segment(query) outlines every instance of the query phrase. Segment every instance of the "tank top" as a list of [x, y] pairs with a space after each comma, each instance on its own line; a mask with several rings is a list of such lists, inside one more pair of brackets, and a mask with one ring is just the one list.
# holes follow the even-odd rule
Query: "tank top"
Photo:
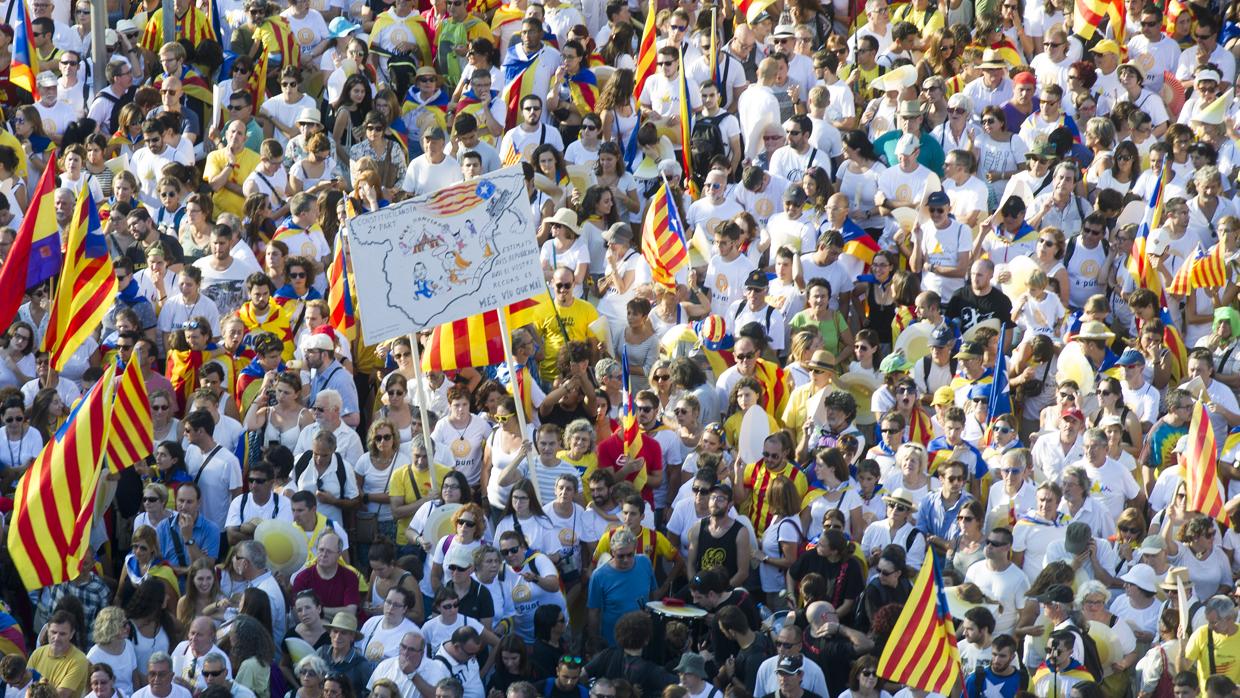
[[1100, 244], [1089, 250], [1083, 244], [1075, 244], [1072, 254], [1066, 265], [1070, 281], [1069, 302], [1073, 308], [1082, 308], [1089, 297], [1104, 290], [1106, 250]]
[[737, 537], [743, 527], [739, 522], [734, 520], [731, 527], [721, 536], [717, 537], [711, 534], [709, 528], [709, 518], [701, 520], [699, 524], [697, 554], [694, 562], [695, 568], [701, 570], [719, 566], [725, 570], [729, 579], [738, 573]]
[[892, 336], [892, 323], [895, 317], [896, 305], [894, 301], [888, 305], [882, 305], [877, 302], [873, 282], [867, 286], [866, 297], [869, 310], [867, 321], [867, 326], [879, 335], [880, 343], [889, 344], [893, 341]]

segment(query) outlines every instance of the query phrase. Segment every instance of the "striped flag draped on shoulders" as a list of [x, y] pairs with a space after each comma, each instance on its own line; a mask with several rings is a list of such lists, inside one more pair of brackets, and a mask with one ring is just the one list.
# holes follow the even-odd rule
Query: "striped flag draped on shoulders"
[[877, 669], [878, 675], [886, 679], [925, 691], [949, 695], [961, 677], [961, 662], [957, 645], [955, 628], [943, 590], [939, 556], [929, 546], [927, 552], [928, 558], [922, 566], [908, 598], [882, 652]]
[[1218, 449], [1213, 427], [1207, 409], [1202, 401], [1197, 401], [1193, 408], [1193, 413], [1187, 438], [1188, 449], [1185, 455], [1185, 480], [1187, 488], [1187, 510], [1200, 512], [1224, 524], [1230, 525], [1224, 506], [1224, 499], [1220, 491], [1217, 476]]
[[64, 582], [78, 576], [88, 545], [107, 432], [113, 409], [112, 388], [115, 366], [109, 365], [104, 374], [71, 411], [65, 423], [44, 448], [18, 483], [12, 522], [8, 532], [7, 542], [14, 564], [27, 588], [31, 590]]

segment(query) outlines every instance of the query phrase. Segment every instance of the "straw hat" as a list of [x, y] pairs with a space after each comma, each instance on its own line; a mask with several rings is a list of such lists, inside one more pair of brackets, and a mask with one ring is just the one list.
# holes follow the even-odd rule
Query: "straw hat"
[[832, 355], [825, 350], [816, 350], [805, 364], [807, 369], [831, 372], [836, 372], [836, 367]]
[[545, 221], [550, 224], [557, 224], [562, 225], [572, 231], [575, 236], [580, 236], [580, 231], [577, 214], [569, 208], [560, 208], [554, 215]]
[[359, 632], [356, 615], [345, 611], [342, 611], [335, 614], [331, 622], [324, 626], [330, 630], [333, 629], [352, 633], [360, 638], [362, 634]]
[[1108, 329], [1106, 325], [1098, 321], [1089, 321], [1082, 324], [1080, 331], [1076, 334], [1076, 339], [1081, 340], [1097, 340], [1109, 342], [1115, 339], [1115, 334]]
[[911, 510], [916, 510], [917, 506], [914, 496], [909, 490], [901, 487], [894, 490], [889, 494], [882, 497], [883, 503], [892, 504], [901, 504], [906, 506]]
[[982, 63], [978, 66], [982, 69], [1006, 69], [1007, 65], [999, 51], [992, 49], [985, 49], [982, 56]]
[[1191, 590], [1192, 584], [1187, 567], [1177, 566], [1169, 569], [1164, 578], [1158, 585], [1158, 589], [1174, 592], [1177, 588], [1177, 580], [1181, 582], [1186, 588]]

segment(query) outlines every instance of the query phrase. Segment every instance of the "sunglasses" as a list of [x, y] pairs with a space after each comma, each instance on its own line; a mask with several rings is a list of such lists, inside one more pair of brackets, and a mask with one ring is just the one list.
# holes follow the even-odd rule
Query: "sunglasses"
[[383, 442], [390, 441], [394, 439], [394, 435], [390, 434], [376, 434], [373, 439], [373, 441], [378, 442]]
[[473, 528], [477, 526], [477, 522], [471, 519], [461, 519], [457, 521], [457, 525], [462, 525], [468, 528]]
[[269, 478], [248, 477], [248, 483], [252, 485], [261, 485], [269, 482]]
[[142, 500], [146, 503], [156, 503], [160, 501], [160, 498], [156, 496], [144, 496]]
[[888, 504], [888, 506], [897, 512], [901, 512], [901, 513], [910, 511], [910, 507], [906, 505], [902, 504]]
[[559, 662], [565, 664], [580, 665], [584, 663], [584, 659], [579, 656], [565, 655], [560, 657]]
[[23, 422], [25, 418], [22, 416], [13, 416], [11, 417], [7, 417], [3, 420], [6, 424], [11, 423], [18, 423]]

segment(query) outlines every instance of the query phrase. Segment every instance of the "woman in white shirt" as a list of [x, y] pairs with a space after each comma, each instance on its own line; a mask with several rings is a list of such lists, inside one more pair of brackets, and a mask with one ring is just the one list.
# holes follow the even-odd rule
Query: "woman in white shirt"
[[766, 593], [768, 605], [778, 604], [780, 592], [786, 590], [785, 575], [795, 561], [806, 539], [800, 517], [800, 503], [796, 488], [786, 477], [778, 476], [769, 484], [766, 497], [773, 520], [764, 532], [758, 557], [761, 562], [759, 573], [762, 590]]
[[39, 433], [27, 423], [24, 402], [20, 396], [14, 396], [5, 401], [0, 411], [3, 416], [4, 445], [0, 447], [0, 463], [3, 467], [4, 477], [14, 481], [22, 475], [43, 448], [43, 440]]
[[537, 490], [528, 478], [523, 478], [514, 485], [508, 497], [508, 503], [495, 527], [494, 539], [499, 540], [503, 533], [512, 530], [522, 533], [530, 549], [547, 552], [549, 555], [559, 550], [557, 528], [544, 511], [538, 499]]
[[550, 282], [553, 271], [561, 266], [572, 270], [574, 275], [574, 296], [583, 298], [583, 287], [590, 270], [590, 253], [586, 239], [582, 237], [576, 213], [567, 208], [560, 208], [553, 216], [543, 221], [549, 235], [540, 250], [540, 259], [546, 280]]

